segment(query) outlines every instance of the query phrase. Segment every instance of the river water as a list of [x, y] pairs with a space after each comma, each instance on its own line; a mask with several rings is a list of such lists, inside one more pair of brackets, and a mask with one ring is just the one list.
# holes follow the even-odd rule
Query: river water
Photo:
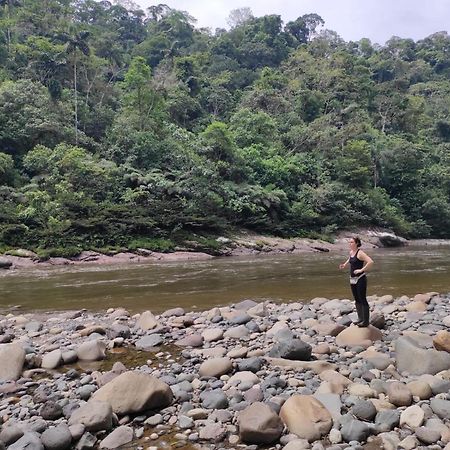
[[[347, 253], [331, 253], [265, 255], [240, 257], [225, 257], [204, 261], [152, 263], [132, 263], [125, 265], [100, 266], [90, 265], [33, 268], [0, 272], [0, 308], [5, 312], [18, 305], [24, 310], [53, 310], [76, 309], [104, 310], [110, 307], [122, 306], [134, 313], [149, 309], [156, 313], [175, 307], [181, 306], [187, 310], [208, 309], [214, 306], [221, 306], [247, 299], [290, 302], [295, 301], [308, 301], [315, 297], [338, 298], [350, 298], [348, 274], [337, 269], [338, 264], [347, 258]], [[369, 275], [368, 295], [373, 294], [411, 295], [422, 292], [435, 291], [445, 293], [450, 292], [450, 246], [408, 247], [397, 249], [380, 249], [369, 251], [375, 262], [373, 270]]]

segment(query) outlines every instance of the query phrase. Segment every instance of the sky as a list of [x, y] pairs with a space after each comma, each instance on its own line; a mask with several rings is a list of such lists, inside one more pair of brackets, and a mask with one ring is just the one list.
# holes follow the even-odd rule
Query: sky
[[216, 27], [228, 28], [226, 19], [233, 8], [250, 7], [255, 17], [270, 14], [279, 14], [285, 23], [307, 13], [318, 13], [325, 21], [325, 27], [335, 31], [347, 41], [352, 40], [356, 41], [364, 37], [368, 38], [374, 43], [384, 44], [390, 37], [395, 36], [417, 40], [439, 31], [449, 31], [450, 17], [450, 0], [277, 0], [162, 0], [158, 1], [144, 0], [134, 0], [138, 5], [144, 8], [161, 3], [166, 4], [172, 8], [187, 11], [198, 20], [196, 27], [209, 27], [214, 31]]

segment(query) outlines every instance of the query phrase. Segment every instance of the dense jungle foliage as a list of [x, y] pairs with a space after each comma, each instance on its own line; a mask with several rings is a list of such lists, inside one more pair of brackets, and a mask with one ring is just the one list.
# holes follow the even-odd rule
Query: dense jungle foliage
[[248, 7], [230, 13], [230, 29], [199, 29], [190, 14], [157, 4], [144, 11], [125, 1], [62, 0], [0, 0], [0, 248], [22, 247], [69, 255], [84, 249], [146, 248], [168, 250], [187, 239], [199, 247], [213, 245], [213, 237], [243, 228], [283, 236], [329, 236], [339, 229], [352, 226], [383, 226], [410, 237], [450, 237], [450, 36], [440, 31], [418, 42], [393, 36], [383, 47], [365, 39], [348, 43], [326, 28], [320, 16], [310, 13], [284, 25], [279, 15], [253, 17]]

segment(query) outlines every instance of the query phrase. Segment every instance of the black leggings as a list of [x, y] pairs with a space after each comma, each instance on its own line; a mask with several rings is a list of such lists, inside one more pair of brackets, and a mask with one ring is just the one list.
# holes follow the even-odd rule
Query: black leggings
[[360, 320], [366, 324], [370, 323], [369, 322], [369, 311], [370, 311], [366, 296], [367, 288], [367, 276], [362, 276], [356, 284], [350, 284], [352, 292], [354, 298], [359, 320]]

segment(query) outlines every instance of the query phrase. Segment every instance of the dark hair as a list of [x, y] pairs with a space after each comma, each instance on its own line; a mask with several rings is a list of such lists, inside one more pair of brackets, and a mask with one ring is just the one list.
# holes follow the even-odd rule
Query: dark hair
[[354, 236], [350, 239], [354, 239], [353, 240], [359, 249], [360, 246], [361, 248], [362, 243], [361, 245], [361, 241], [359, 237], [355, 236]]

